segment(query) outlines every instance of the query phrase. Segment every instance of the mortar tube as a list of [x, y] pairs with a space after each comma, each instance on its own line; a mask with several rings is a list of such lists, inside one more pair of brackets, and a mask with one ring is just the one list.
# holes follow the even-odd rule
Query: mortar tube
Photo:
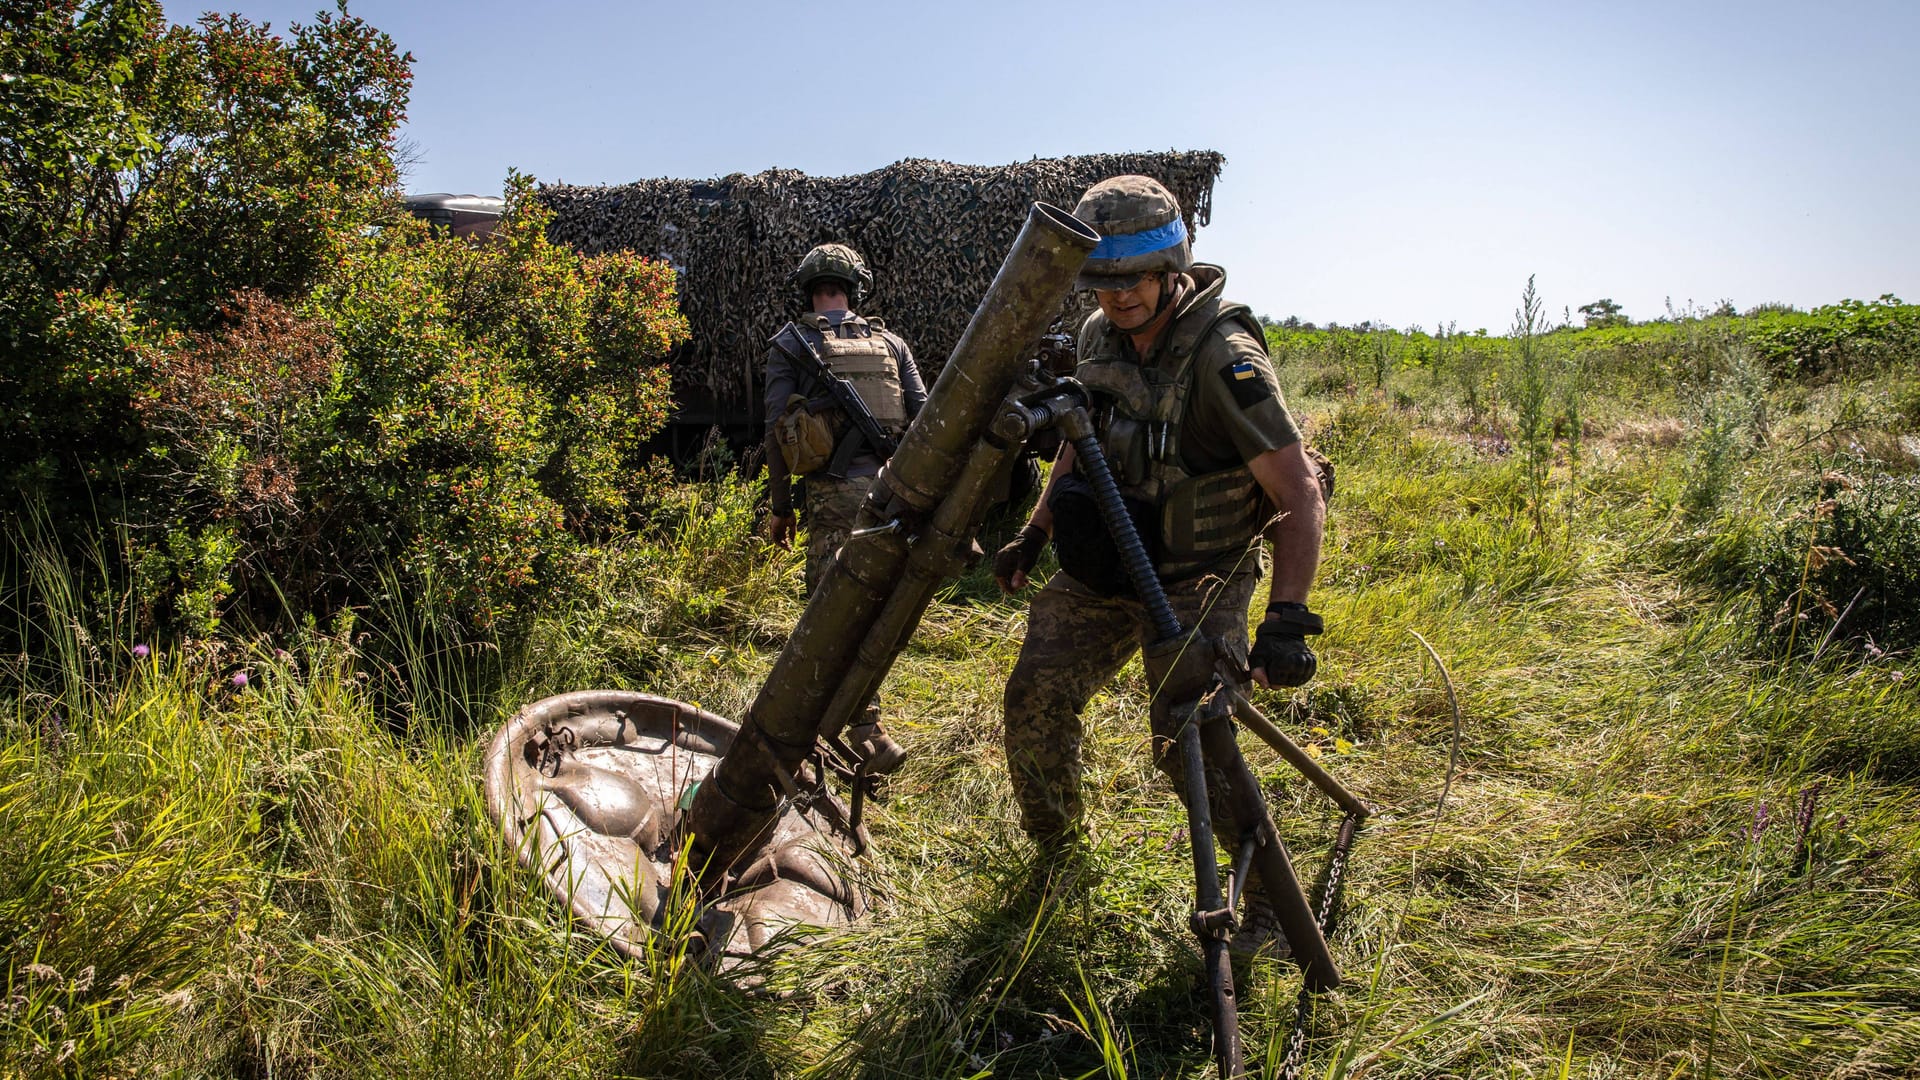
[[984, 514], [997, 476], [1024, 445], [1032, 427], [1031, 416], [1016, 402], [1009, 402], [987, 434], [977, 444], [953, 488], [934, 513], [927, 529], [912, 540], [905, 575], [856, 651], [856, 659], [822, 715], [819, 731], [830, 734], [839, 732], [870, 702], [927, 609], [938, 586], [964, 569], [965, 561], [958, 551], [971, 541]]
[[[848, 539], [830, 566], [745, 716], [738, 739], [698, 788], [680, 826], [693, 839], [692, 861], [710, 887], [770, 833], [780, 805], [775, 770], [796, 771], [817, 740], [824, 711], [854, 661], [857, 649], [898, 584], [909, 550], [900, 530]], [[1054, 319], [1099, 236], [1064, 210], [1037, 202], [919, 414], [876, 479], [856, 522], [856, 530], [899, 519], [912, 531], [915, 519], [938, 506], [1025, 367], [1027, 351]]]
[[[1071, 289], [1079, 267], [1100, 239], [1097, 233], [1062, 209], [1036, 202], [1019, 237], [930, 393], [929, 398], [888, 463], [882, 468], [876, 487], [923, 513], [936, 506], [1022, 372], [1031, 346], [1045, 333]], [[1070, 263], [1073, 270], [1062, 279], [1056, 275]]]

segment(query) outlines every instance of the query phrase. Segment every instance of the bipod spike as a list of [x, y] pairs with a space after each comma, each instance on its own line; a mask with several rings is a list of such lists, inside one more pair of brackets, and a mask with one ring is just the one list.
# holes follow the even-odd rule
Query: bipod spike
[[1201, 945], [1212, 1008], [1214, 1051], [1220, 1077], [1237, 1078], [1245, 1075], [1237, 1018], [1237, 999], [1227, 947], [1233, 925], [1233, 911], [1223, 904], [1210, 810], [1205, 765], [1196, 715], [1190, 715], [1180, 734], [1187, 791], [1187, 814], [1196, 885], [1196, 908], [1189, 923]]

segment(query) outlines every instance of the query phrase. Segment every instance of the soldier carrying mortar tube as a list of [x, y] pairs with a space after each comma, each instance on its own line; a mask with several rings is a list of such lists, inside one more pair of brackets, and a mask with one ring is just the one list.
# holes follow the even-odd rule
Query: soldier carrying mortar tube
[[[829, 560], [844, 541], [876, 474], [928, 396], [908, 342], [877, 319], [856, 315], [850, 308], [871, 293], [874, 279], [858, 253], [842, 243], [815, 246], [804, 257], [790, 279], [805, 310], [772, 338], [767, 356], [766, 415], [771, 418], [765, 443], [769, 474], [771, 540], [783, 549], [791, 545], [796, 525], [792, 493], [795, 479], [801, 488], [808, 534], [805, 578], [809, 594], [816, 588]], [[891, 773], [904, 761], [905, 750], [881, 729], [878, 705], [868, 704], [863, 719], [847, 728], [847, 743], [873, 773]]]
[[[1261, 328], [1247, 307], [1224, 300], [1225, 271], [1194, 261], [1177, 200], [1150, 177], [1119, 175], [1088, 188], [1073, 214], [1103, 236], [1076, 282], [1099, 301], [1079, 332], [1076, 377], [1087, 388], [1102, 449], [1179, 622], [1209, 638], [1263, 686], [1298, 686], [1313, 678], [1317, 661], [1305, 638], [1323, 627], [1306, 603], [1318, 562], [1329, 473], [1310, 456], [1280, 394]], [[1050, 539], [1062, 567], [1031, 600], [1026, 638], [1004, 694], [1005, 750], [1024, 829], [1043, 851], [1065, 854], [1082, 841], [1082, 711], [1097, 689], [1109, 682], [1136, 650], [1153, 643], [1154, 628], [1133, 592], [1071, 446], [1065, 446], [1030, 520], [993, 561], [995, 578], [1008, 593], [1022, 588]], [[1248, 885], [1234, 951], [1284, 956], [1288, 944], [1258, 879]], [[1155, 693], [1151, 717], [1155, 762], [1185, 795], [1170, 694]], [[1237, 845], [1219, 764], [1208, 760], [1211, 816], [1229, 852]], [[1249, 648], [1246, 617], [1260, 576], [1259, 543], [1264, 537], [1273, 547], [1264, 618]], [[1158, 691], [1167, 672], [1148, 653], [1148, 684]]]

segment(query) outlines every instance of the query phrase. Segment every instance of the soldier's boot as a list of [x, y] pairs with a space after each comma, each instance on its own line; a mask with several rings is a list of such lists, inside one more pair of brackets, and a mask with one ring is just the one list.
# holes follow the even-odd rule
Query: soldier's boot
[[884, 775], [894, 773], [904, 762], [907, 752], [899, 743], [884, 732], [881, 726], [877, 709], [869, 709], [862, 721], [849, 726], [846, 731], [847, 744], [864, 763], [869, 774]]
[[1262, 885], [1255, 881], [1242, 893], [1242, 906], [1237, 927], [1230, 938], [1229, 953], [1236, 959], [1249, 960], [1257, 957], [1266, 960], [1279, 960], [1287, 958], [1291, 952], [1290, 944], [1275, 910]]

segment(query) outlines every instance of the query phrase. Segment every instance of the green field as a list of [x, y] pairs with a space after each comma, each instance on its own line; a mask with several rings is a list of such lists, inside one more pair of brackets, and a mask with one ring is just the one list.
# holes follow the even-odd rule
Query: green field
[[[1334, 950], [1350, 981], [1317, 1009], [1306, 1075], [1337, 1077], [1895, 1077], [1920, 1069], [1920, 586], [1920, 385], [1910, 338], [1838, 355], [1810, 373], [1760, 351], [1749, 319], [1630, 328], [1667, 343], [1628, 348], [1617, 329], [1498, 338], [1274, 330], [1287, 395], [1340, 472], [1314, 605], [1327, 617], [1319, 679], [1257, 701], [1379, 809], [1358, 837]], [[478, 796], [479, 754], [489, 730], [521, 702], [595, 685], [647, 689], [738, 717], [802, 606], [798, 560], [754, 539], [756, 487], [733, 477], [683, 482], [659, 496], [651, 529], [583, 553], [589, 585], [539, 609], [523, 633], [450, 645], [441, 611], [396, 581], [353, 619], [151, 643], [136, 640], [97, 569], [20, 529], [6, 589], [11, 629], [36, 648], [6, 660], [0, 687], [0, 1070], [22, 1076], [1212, 1076], [1197, 953], [1185, 928], [1191, 890], [1180, 808], [1144, 756], [1145, 689], [1136, 662], [1088, 713], [1093, 850], [1072, 881], [1050, 879], [1019, 834], [999, 746], [999, 693], [1021, 637], [1023, 610], [976, 571], [937, 602], [882, 695], [912, 759], [871, 813], [873, 918], [775, 962], [761, 992], [734, 991], [682, 956], [629, 962], [582, 934], [497, 841]], [[1243, 738], [1290, 845], [1310, 875], [1332, 840], [1334, 812], [1267, 749]], [[1284, 965], [1247, 973], [1241, 1024], [1255, 1071], [1276, 1067], [1298, 980]]]

